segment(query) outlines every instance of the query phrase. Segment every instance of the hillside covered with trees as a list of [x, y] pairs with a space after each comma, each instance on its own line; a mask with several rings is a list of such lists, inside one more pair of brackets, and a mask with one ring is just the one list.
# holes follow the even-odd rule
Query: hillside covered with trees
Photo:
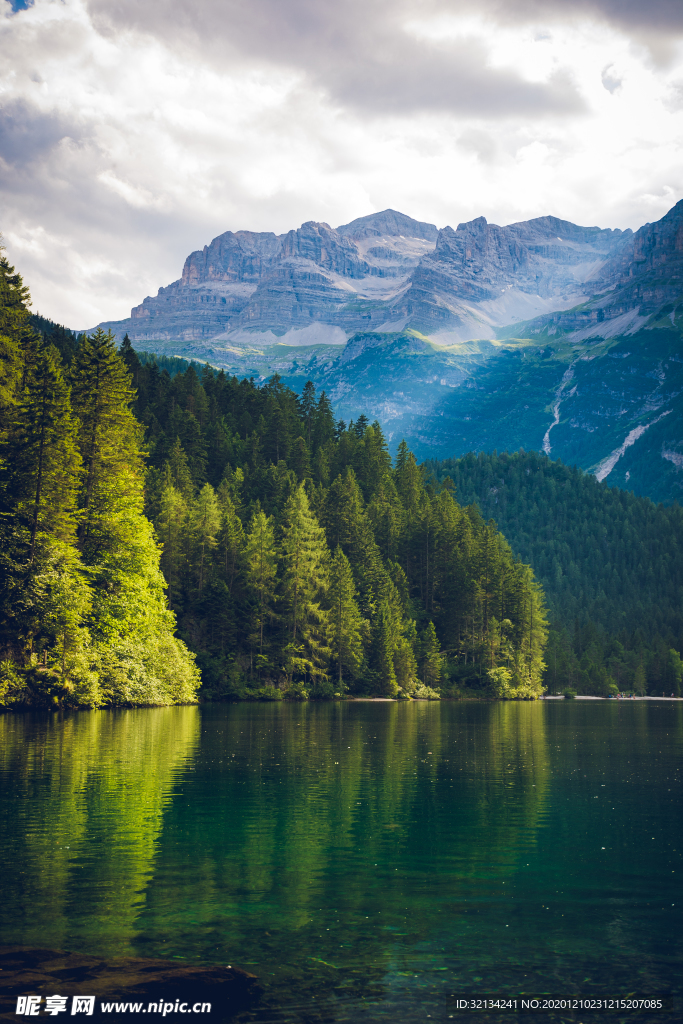
[[473, 688], [480, 692], [530, 696], [539, 693], [546, 633], [542, 595], [527, 566], [515, 559], [495, 526], [455, 502], [449, 488], [425, 488], [422, 472], [404, 443], [393, 467], [380, 425], [361, 417], [353, 424], [336, 423], [328, 399], [308, 384], [299, 398], [275, 376], [261, 386], [205, 368], [199, 376], [192, 365], [172, 378], [151, 362], [142, 364], [128, 342], [121, 349], [139, 393], [135, 411], [146, 428], [149, 453], [147, 508], [163, 547], [162, 564], [182, 637], [198, 655], [206, 692], [216, 695], [249, 693], [324, 696], [345, 693], [391, 695]]
[[200, 678], [192, 655], [176, 636], [174, 615], [168, 610], [159, 552], [152, 525], [143, 513], [145, 468], [141, 428], [130, 408], [135, 396], [127, 369], [109, 337], [100, 330], [76, 345], [62, 328], [62, 345], [68, 366], [58, 348], [34, 329], [29, 318], [27, 288], [0, 251], [0, 705], [56, 705], [163, 704], [195, 701]]
[[336, 423], [327, 397], [307, 384], [300, 398], [276, 377], [262, 385], [191, 366], [173, 376], [151, 359], [143, 363], [126, 340], [119, 351], [103, 331], [78, 339], [47, 321], [29, 321], [26, 288], [5, 259], [2, 265], [3, 423], [0, 488], [3, 560], [0, 599], [3, 703], [130, 704], [193, 700], [198, 681], [191, 650], [202, 670], [204, 697], [329, 697], [335, 694], [430, 695], [466, 688], [489, 694], [532, 697], [540, 693], [546, 632], [542, 593], [530, 569], [515, 557], [493, 523], [456, 503], [448, 486], [431, 488], [404, 443], [393, 467], [379, 423]]
[[452, 480], [460, 503], [475, 503], [483, 516], [494, 518], [516, 554], [530, 564], [543, 587], [550, 612], [550, 627], [545, 682], [552, 691], [572, 686], [589, 693], [605, 693], [611, 684], [641, 693], [681, 693], [683, 637], [683, 511], [679, 505], [656, 505], [648, 498], [597, 481], [594, 476], [537, 452], [471, 454], [461, 458], [424, 464], [427, 480]]

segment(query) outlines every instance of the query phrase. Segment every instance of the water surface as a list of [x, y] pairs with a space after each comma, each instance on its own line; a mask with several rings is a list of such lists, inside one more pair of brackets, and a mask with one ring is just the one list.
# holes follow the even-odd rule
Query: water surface
[[[267, 988], [261, 1005], [243, 1019], [258, 1021], [415, 1021], [520, 1019], [458, 1012], [456, 998], [477, 993], [517, 998], [523, 993], [597, 996], [680, 992], [683, 933], [681, 778], [683, 705], [675, 703], [415, 703], [253, 704], [0, 717], [0, 862], [3, 866], [0, 941], [108, 955], [139, 955], [236, 964], [256, 973]], [[553, 1018], [585, 1022], [594, 1018], [585, 1013]]]

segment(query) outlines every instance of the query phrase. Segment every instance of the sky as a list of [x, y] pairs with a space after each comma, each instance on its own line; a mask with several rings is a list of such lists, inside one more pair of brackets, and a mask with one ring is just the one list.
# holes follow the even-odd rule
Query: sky
[[500, 225], [550, 214], [585, 225], [635, 229], [664, 215], [683, 195], [683, 2], [676, 0], [330, 0], [0, 0], [0, 228], [9, 257], [31, 289], [34, 311], [77, 330], [130, 315], [130, 307], [179, 277], [186, 256], [226, 230], [286, 231], [310, 219], [335, 226], [390, 207], [441, 227], [482, 216]]

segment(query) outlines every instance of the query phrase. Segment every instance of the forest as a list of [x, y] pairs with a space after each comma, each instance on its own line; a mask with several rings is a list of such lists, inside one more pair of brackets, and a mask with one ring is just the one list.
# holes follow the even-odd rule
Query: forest
[[1, 265], [2, 433], [0, 440], [0, 507], [2, 540], [0, 700], [7, 706], [183, 703], [199, 698], [303, 699], [355, 695], [436, 697], [463, 694], [531, 698], [541, 693], [547, 633], [543, 594], [529, 566], [514, 556], [495, 523], [455, 500], [451, 481], [429, 482], [404, 442], [393, 465], [379, 422], [336, 422], [328, 399], [308, 383], [299, 397], [276, 377], [260, 384], [191, 365], [173, 376], [153, 359], [138, 357], [127, 338], [118, 351], [111, 336], [99, 330], [81, 338], [28, 312], [28, 292], [4, 257]]
[[60, 328], [69, 361], [65, 362], [58, 348], [33, 327], [28, 309], [29, 294], [20, 277], [0, 252], [0, 704], [7, 706], [88, 706], [181, 703], [195, 701], [200, 679], [193, 655], [175, 634], [175, 619], [168, 607], [157, 539], [144, 510], [145, 461], [142, 429], [131, 410], [135, 395], [126, 366], [109, 338], [99, 332], [78, 342]]
[[426, 479], [452, 480], [460, 503], [475, 503], [484, 517], [493, 517], [518, 556], [531, 565], [544, 590], [549, 610], [549, 633], [544, 681], [550, 693], [576, 687], [581, 693], [606, 694], [612, 686], [642, 694], [681, 694], [683, 635], [683, 511], [678, 504], [656, 505], [649, 499], [596, 480], [594, 476], [537, 452], [467, 454], [462, 458], [424, 464]]

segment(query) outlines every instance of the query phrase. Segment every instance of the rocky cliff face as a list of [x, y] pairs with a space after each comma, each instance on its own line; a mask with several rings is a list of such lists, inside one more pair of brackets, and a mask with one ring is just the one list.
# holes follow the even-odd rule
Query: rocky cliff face
[[452, 341], [476, 337], [494, 337], [496, 326], [528, 318], [531, 310], [567, 308], [588, 297], [593, 291], [606, 263], [623, 249], [632, 233], [580, 227], [553, 217], [546, 217], [502, 227], [488, 224], [483, 217], [453, 229], [448, 227], [440, 231], [434, 252], [424, 257], [415, 272], [404, 300], [404, 310], [418, 328], [427, 334], [447, 334]]
[[665, 320], [676, 326], [679, 317], [683, 317], [683, 201], [679, 201], [659, 222], [647, 224], [623, 240], [593, 278], [595, 295], [582, 308], [556, 312], [540, 318], [527, 326], [531, 335], [569, 333], [578, 341], [593, 337], [614, 337], [632, 334], [644, 327]]
[[120, 336], [127, 331], [133, 341], [222, 339], [243, 342], [249, 334], [287, 335], [290, 342], [315, 325], [321, 340], [340, 340], [360, 330], [397, 331], [409, 326], [444, 343], [472, 338], [493, 338], [498, 327], [551, 310], [566, 309], [590, 298], [609, 267], [613, 278], [622, 262], [632, 233], [581, 227], [548, 216], [499, 228], [482, 218], [442, 230], [389, 209], [334, 228], [324, 223], [309, 222], [283, 235], [242, 231], [224, 233], [186, 259], [181, 278], [134, 308], [128, 321], [109, 324]]

